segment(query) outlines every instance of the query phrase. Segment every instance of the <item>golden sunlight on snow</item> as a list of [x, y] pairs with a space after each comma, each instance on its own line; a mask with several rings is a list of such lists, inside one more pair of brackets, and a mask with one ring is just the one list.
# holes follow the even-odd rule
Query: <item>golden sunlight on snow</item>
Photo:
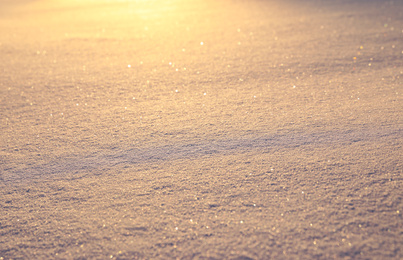
[[403, 2], [383, 0], [117, 0], [0, 0], [0, 260], [17, 259], [378, 259], [403, 259], [402, 228], [402, 168], [403, 114], [402, 98]]

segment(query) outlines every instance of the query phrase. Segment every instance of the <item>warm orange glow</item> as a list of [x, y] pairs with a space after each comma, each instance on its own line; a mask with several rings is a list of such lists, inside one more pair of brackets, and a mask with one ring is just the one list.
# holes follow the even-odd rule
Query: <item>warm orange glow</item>
[[402, 1], [258, 0], [0, 0], [0, 259], [329, 259], [402, 259], [402, 162], [403, 124]]

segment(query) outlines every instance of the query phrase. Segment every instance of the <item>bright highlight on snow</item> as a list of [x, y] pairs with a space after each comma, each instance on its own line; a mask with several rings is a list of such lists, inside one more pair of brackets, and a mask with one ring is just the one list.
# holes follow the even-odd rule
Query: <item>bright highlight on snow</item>
[[402, 147], [403, 140], [402, 75], [402, 1], [308, 0], [0, 0], [0, 259], [300, 259], [402, 259]]

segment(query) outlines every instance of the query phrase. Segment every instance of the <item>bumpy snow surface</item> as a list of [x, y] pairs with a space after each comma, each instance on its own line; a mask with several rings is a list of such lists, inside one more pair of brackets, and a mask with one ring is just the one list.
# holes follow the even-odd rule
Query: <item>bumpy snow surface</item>
[[328, 0], [285, 1], [265, 0], [98, 0], [3, 0], [0, 6], [0, 259], [346, 259], [403, 259], [402, 186], [403, 92], [403, 1]]

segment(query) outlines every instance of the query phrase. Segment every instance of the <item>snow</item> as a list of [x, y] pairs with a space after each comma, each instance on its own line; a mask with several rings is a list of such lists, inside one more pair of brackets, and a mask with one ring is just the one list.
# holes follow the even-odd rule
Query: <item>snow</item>
[[403, 5], [398, 1], [275, 1], [127, 0], [123, 1], [36, 1], [23, 0], [0, 2], [0, 231], [0, 258], [121, 258], [240, 258], [244, 259], [291, 258], [402, 258], [401, 225], [402, 104]]

